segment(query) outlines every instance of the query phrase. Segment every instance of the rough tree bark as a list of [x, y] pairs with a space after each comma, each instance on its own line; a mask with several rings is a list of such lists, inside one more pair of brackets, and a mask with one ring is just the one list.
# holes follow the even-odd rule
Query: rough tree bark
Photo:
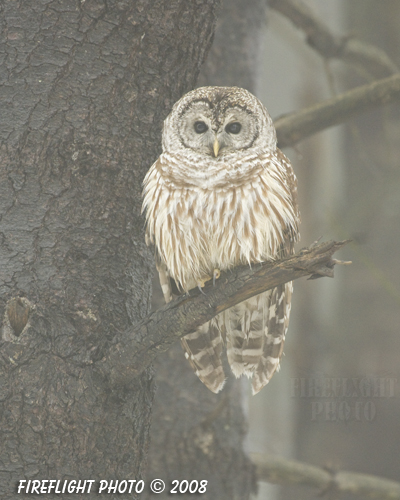
[[[131, 1], [127, 0], [38, 0], [34, 2], [3, 0], [0, 6], [1, 37], [0, 114], [0, 203], [1, 227], [0, 274], [2, 333], [0, 368], [0, 494], [3, 499], [14, 498], [18, 479], [140, 479], [144, 474], [154, 387], [151, 370], [147, 370], [128, 387], [110, 387], [108, 377], [92, 369], [92, 362], [101, 358], [116, 334], [148, 313], [153, 257], [144, 244], [140, 194], [142, 176], [159, 153], [161, 123], [175, 101], [194, 86], [200, 66], [210, 46], [218, 0]], [[75, 498], [89, 495], [68, 495]]]

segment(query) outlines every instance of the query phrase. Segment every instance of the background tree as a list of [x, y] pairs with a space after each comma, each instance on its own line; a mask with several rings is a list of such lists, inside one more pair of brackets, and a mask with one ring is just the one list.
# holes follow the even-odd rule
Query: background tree
[[[250, 439], [247, 446], [252, 450], [303, 461], [335, 471], [344, 470], [378, 475], [399, 481], [399, 429], [396, 417], [399, 412], [399, 267], [396, 263], [400, 238], [398, 220], [399, 214], [399, 98], [385, 105], [364, 108], [364, 112], [348, 117], [344, 124], [325, 131], [322, 120], [309, 119], [321, 132], [297, 143], [295, 147], [284, 151], [292, 160], [299, 182], [299, 204], [302, 212], [301, 243], [305, 245], [318, 237], [354, 240], [339, 256], [354, 261], [351, 267], [337, 269], [334, 280], [296, 281], [290, 327], [279, 381], [273, 380], [264, 396], [249, 399]], [[387, 78], [399, 82], [399, 2], [389, 0], [378, 3], [372, 0], [322, 2], [318, 0], [269, 0], [268, 25], [263, 32], [261, 78], [257, 82], [257, 94], [268, 107], [277, 126], [280, 145], [279, 124], [289, 120], [292, 111], [318, 107], [333, 98], [366, 85], [375, 85]], [[276, 489], [259, 489], [267, 498], [309, 498], [315, 493], [291, 487]], [[340, 388], [353, 379], [358, 382], [346, 398]], [[375, 396], [360, 392], [360, 383], [371, 388], [380, 387]], [[307, 384], [302, 394], [294, 385], [301, 380]], [[312, 413], [317, 404], [323, 410], [317, 415]], [[351, 408], [349, 413], [338, 411], [343, 407]], [[294, 417], [289, 421], [281, 416], [288, 414]], [[356, 416], [356, 408], [362, 408], [361, 416]], [[354, 498], [347, 493], [344, 498]]]

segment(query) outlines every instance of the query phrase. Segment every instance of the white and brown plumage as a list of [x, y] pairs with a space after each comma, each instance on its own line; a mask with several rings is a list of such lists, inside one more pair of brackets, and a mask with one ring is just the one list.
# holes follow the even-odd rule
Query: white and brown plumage
[[[143, 209], [146, 213], [146, 237], [148, 244], [154, 244], [157, 251], [157, 266], [166, 303], [172, 299], [170, 278], [174, 279], [178, 286], [187, 291], [225, 270], [241, 264], [252, 264], [274, 259], [293, 253], [293, 246], [298, 237], [299, 214], [296, 201], [297, 183], [290, 162], [276, 146], [276, 134], [271, 118], [262, 103], [246, 90], [234, 87], [203, 87], [188, 93], [176, 103], [164, 123], [163, 136], [163, 152], [145, 177]], [[245, 301], [225, 311], [182, 339], [185, 354], [199, 378], [213, 393], [222, 390], [225, 379], [221, 358], [224, 342], [231, 368], [236, 377], [245, 374], [252, 379], [253, 393], [257, 393], [268, 382], [279, 365], [289, 321], [292, 290], [292, 283], [287, 283]]]

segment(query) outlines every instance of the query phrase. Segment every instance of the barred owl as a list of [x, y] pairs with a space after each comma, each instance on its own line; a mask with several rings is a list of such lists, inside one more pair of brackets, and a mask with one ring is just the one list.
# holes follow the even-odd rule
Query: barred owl
[[[219, 272], [241, 264], [250, 264], [277, 259], [293, 253], [293, 247], [299, 236], [298, 229], [300, 219], [297, 203], [297, 183], [290, 162], [277, 147], [276, 134], [272, 121], [266, 109], [258, 99], [246, 90], [234, 87], [203, 87], [190, 92], [177, 101], [164, 123], [162, 142], [163, 152], [144, 178], [143, 209], [146, 213], [146, 242], [155, 246], [157, 267], [165, 300], [169, 302], [172, 298], [171, 279], [185, 292], [196, 286], [203, 287], [206, 280], [219, 278]], [[289, 321], [292, 291], [292, 282], [262, 293], [226, 310], [180, 340], [186, 356], [200, 380], [215, 394], [222, 389], [225, 379], [221, 356], [225, 343], [229, 364], [235, 376], [245, 375], [251, 379], [254, 394], [267, 384], [279, 365]]]

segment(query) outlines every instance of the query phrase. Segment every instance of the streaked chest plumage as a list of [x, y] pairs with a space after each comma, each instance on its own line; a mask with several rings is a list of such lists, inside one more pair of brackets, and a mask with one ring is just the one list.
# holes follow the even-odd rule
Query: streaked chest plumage
[[166, 264], [170, 274], [186, 291], [213, 274], [215, 268], [223, 270], [242, 263], [255, 263], [275, 258], [284, 240], [284, 234], [288, 227], [297, 227], [297, 213], [293, 206], [289, 183], [284, 155], [279, 159], [275, 154], [245, 154], [240, 162], [226, 158], [222, 161], [211, 160], [206, 164], [194, 154], [192, 158], [185, 158], [165, 152], [151, 168], [144, 181], [144, 206], [146, 210], [148, 241], [154, 243], [161, 258]]

